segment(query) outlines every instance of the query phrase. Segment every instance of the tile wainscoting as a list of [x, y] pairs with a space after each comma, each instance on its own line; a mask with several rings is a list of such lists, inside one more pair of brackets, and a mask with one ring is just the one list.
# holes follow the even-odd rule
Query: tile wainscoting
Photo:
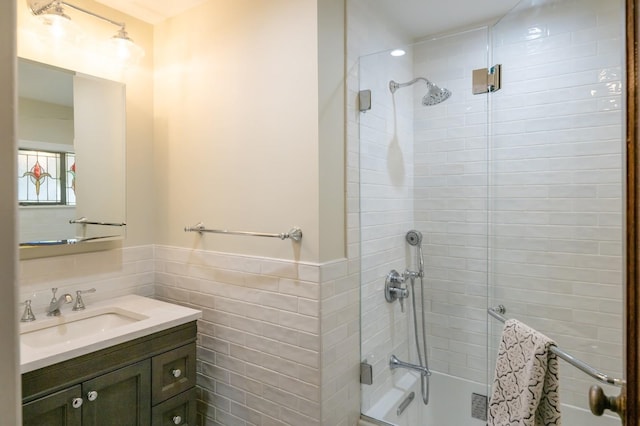
[[316, 425], [347, 426], [356, 424], [359, 413], [359, 290], [357, 277], [346, 260], [315, 264], [164, 246], [149, 245], [90, 253], [21, 261], [20, 299], [32, 299], [36, 315], [43, 311], [51, 296], [51, 287], [58, 287], [58, 294], [95, 287], [97, 292], [85, 296], [86, 304], [131, 293], [153, 297], [203, 310], [203, 317], [198, 326], [198, 384], [200, 393], [199, 414], [202, 425]]

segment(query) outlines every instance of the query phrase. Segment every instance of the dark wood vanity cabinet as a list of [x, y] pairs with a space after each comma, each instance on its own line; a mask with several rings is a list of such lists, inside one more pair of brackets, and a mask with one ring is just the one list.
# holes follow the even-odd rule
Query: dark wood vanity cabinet
[[37, 370], [22, 374], [23, 394], [23, 425], [52, 426], [89, 425], [136, 426], [195, 425], [196, 394], [195, 389], [195, 353], [196, 323], [192, 322]]

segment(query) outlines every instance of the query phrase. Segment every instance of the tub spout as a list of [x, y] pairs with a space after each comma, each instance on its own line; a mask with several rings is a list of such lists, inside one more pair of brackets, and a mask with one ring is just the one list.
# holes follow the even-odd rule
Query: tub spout
[[391, 355], [390, 362], [389, 360], [389, 365], [391, 369], [403, 368], [416, 371], [420, 373], [421, 375], [430, 377], [431, 373], [429, 369], [420, 365], [404, 362], [398, 359], [395, 355]]

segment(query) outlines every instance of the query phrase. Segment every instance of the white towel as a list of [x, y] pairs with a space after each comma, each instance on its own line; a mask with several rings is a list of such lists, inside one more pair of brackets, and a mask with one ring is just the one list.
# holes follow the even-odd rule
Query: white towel
[[491, 397], [489, 403], [488, 426], [538, 426], [561, 425], [559, 401], [558, 361], [557, 356], [548, 349], [554, 342], [546, 336], [516, 320], [506, 320], [499, 348]]

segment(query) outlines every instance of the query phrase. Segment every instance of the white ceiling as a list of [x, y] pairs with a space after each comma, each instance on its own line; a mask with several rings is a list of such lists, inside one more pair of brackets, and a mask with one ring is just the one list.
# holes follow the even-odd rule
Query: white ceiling
[[98, 2], [152, 24], [157, 24], [170, 17], [180, 14], [182, 12], [208, 0], [97, 0]]
[[399, 28], [403, 28], [407, 31], [407, 35], [415, 39], [419, 39], [429, 35], [439, 34], [455, 29], [465, 28], [480, 23], [491, 22], [504, 15], [521, 0], [367, 0], [372, 6], [382, 11], [382, 16], [386, 16], [397, 24]]
[[[407, 35], [413, 38], [420, 38], [427, 35], [441, 33], [456, 28], [463, 28], [478, 23], [482, 23], [493, 20], [497, 17], [501, 16], [517, 4], [519, 0], [368, 0], [372, 8], [380, 9], [384, 14], [407, 30]], [[174, 16], [184, 11], [208, 0], [96, 0], [102, 3], [149, 23], [156, 24], [169, 17]]]

